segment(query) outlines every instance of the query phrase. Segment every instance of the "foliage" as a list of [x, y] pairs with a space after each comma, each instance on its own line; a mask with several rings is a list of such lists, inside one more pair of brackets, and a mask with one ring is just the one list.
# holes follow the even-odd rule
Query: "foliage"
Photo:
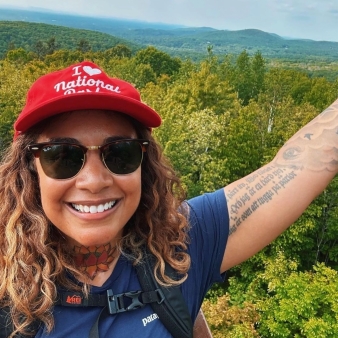
[[114, 57], [123, 58], [125, 57], [130, 58], [132, 55], [132, 50], [125, 45], [121, 44], [117, 44], [117, 45], [109, 49], [107, 49], [104, 53], [106, 57], [111, 58], [116, 58]]
[[[12, 140], [13, 134], [13, 123], [18, 113], [21, 109], [23, 107], [26, 94], [31, 84], [32, 80], [37, 78], [47, 72], [48, 68], [44, 64], [39, 62], [22, 64], [24, 62], [29, 61], [25, 58], [19, 61], [16, 59], [9, 61], [4, 61], [0, 62], [0, 70], [1, 74], [0, 85], [0, 150], [8, 144]], [[18, 54], [23, 50], [17, 50]]]
[[84, 39], [81, 39], [77, 45], [77, 50], [83, 53], [89, 52], [91, 50], [91, 46], [88, 40]]
[[[44, 42], [52, 36], [56, 37], [60, 49], [74, 49], [81, 39], [88, 39], [90, 44], [95, 51], [99, 50], [103, 51], [119, 43], [130, 46], [135, 51], [150, 45], [174, 57], [178, 57], [185, 61], [188, 57], [195, 61], [202, 61], [207, 55], [207, 50], [212, 46], [214, 55], [222, 56], [230, 54], [239, 55], [244, 49], [251, 55], [260, 52], [264, 58], [290, 63], [304, 64], [305, 61], [311, 63], [311, 67], [317, 75], [331, 78], [334, 67], [327, 69], [327, 62], [333, 62], [335, 66], [335, 75], [337, 75], [337, 58], [338, 42], [302, 40], [287, 40], [277, 35], [253, 29], [234, 31], [219, 30], [206, 27], [194, 28], [178, 27], [173, 25], [155, 24], [136, 21], [87, 17], [54, 13], [1, 9], [0, 20], [11, 20], [27, 32], [12, 30], [11, 23], [7, 21], [0, 22], [0, 59], [11, 48], [17, 48], [21, 47], [30, 50], [37, 41]], [[65, 27], [72, 27], [68, 34], [64, 34]], [[326, 65], [325, 67], [318, 67], [323, 61]], [[53, 23], [48, 27], [38, 25]], [[46, 34], [41, 31], [40, 27], [44, 27]], [[31, 23], [21, 22], [23, 18]], [[60, 26], [54, 26], [55, 21]], [[95, 32], [91, 31], [94, 26]]]
[[269, 269], [265, 275], [273, 280], [270, 284], [269, 292], [271, 296], [258, 303], [258, 308], [262, 314], [259, 327], [259, 332], [265, 337], [278, 337], [276, 338], [291, 337], [324, 338], [337, 337], [338, 329], [338, 308], [336, 302], [336, 298], [338, 290], [338, 276], [336, 271], [322, 264], [317, 264], [312, 271], [298, 272], [293, 272], [288, 276], [284, 276], [284, 278], [278, 278], [274, 275], [269, 275]]
[[136, 65], [137, 64], [149, 65], [153, 70], [157, 76], [162, 75], [160, 74], [172, 75], [178, 71], [180, 67], [180, 60], [175, 58], [171, 58], [168, 54], [160, 51], [154, 47], [151, 46], [139, 51], [136, 55], [135, 58]]
[[250, 338], [259, 337], [259, 335], [255, 328], [255, 323], [259, 322], [260, 315], [255, 305], [246, 301], [242, 306], [234, 306], [229, 308], [230, 295], [226, 294], [218, 298], [214, 305], [209, 299], [203, 303], [202, 308], [209, 326], [212, 332], [214, 338], [222, 338], [226, 337], [237, 338]]
[[[338, 96], [338, 77], [329, 80], [292, 67], [273, 66], [258, 52], [252, 55], [244, 50], [239, 56], [229, 55], [221, 59], [214, 55], [214, 47], [210, 47], [208, 55], [200, 62], [179, 60], [153, 47], [149, 47], [134, 54], [127, 45], [114, 45], [103, 51], [60, 48], [57, 37], [41, 40], [45, 55], [22, 48], [11, 47], [0, 64], [0, 150], [11, 142], [13, 135], [13, 122], [23, 106], [27, 90], [35, 79], [46, 73], [86, 59], [94, 61], [112, 76], [124, 79], [132, 83], [140, 90], [142, 99], [161, 114], [163, 121], [162, 126], [153, 131], [153, 135], [161, 144], [165, 153], [179, 174], [189, 197], [217, 189], [253, 171], [272, 159], [286, 140], [327, 106]], [[338, 248], [337, 244], [338, 232], [338, 177], [311, 204], [299, 219], [270, 245], [250, 259], [229, 271], [227, 283], [218, 285], [211, 290], [203, 306], [215, 337], [306, 337], [338, 337], [336, 296], [337, 292]]]
[[36, 53], [40, 59], [47, 55], [51, 54], [55, 51], [60, 49], [88, 51], [90, 46], [93, 51], [103, 51], [121, 44], [125, 45], [134, 52], [141, 48], [133, 43], [117, 37], [107, 34], [89, 30], [64, 27], [39, 23], [17, 22], [12, 22], [0, 21], [0, 58], [3, 58], [10, 49], [22, 48], [28, 51]]
[[238, 93], [238, 97], [242, 102], [243, 105], [247, 105], [251, 99], [257, 100], [259, 94], [264, 88], [265, 83], [264, 82], [265, 77], [266, 69], [265, 65], [266, 63], [262, 56], [261, 52], [258, 52], [251, 58], [247, 51], [245, 49], [237, 58], [234, 65], [230, 64], [227, 62], [224, 63], [223, 71], [227, 74], [227, 77], [231, 83], [233, 83], [235, 89]]

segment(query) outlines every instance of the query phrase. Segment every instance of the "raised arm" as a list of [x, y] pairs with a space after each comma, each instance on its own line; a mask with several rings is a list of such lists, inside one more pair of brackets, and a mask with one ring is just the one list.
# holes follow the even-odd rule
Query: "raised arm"
[[253, 255], [266, 246], [294, 222], [302, 213], [316, 196], [320, 194], [334, 177], [338, 170], [338, 99], [334, 103], [289, 139], [271, 162], [260, 169], [241, 179], [232, 183], [224, 188], [228, 204], [230, 219], [230, 233], [221, 269], [222, 272], [240, 263]]

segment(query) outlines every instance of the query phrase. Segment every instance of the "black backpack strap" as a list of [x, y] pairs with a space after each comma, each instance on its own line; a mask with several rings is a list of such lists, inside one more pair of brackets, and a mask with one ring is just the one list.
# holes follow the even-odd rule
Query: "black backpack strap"
[[[0, 307], [0, 338], [8, 338], [12, 333], [14, 330], [13, 324], [11, 316], [9, 307]], [[38, 329], [40, 325], [40, 321], [35, 321], [29, 326], [28, 331], [30, 331], [34, 334]], [[17, 335], [14, 337], [21, 338], [32, 338], [32, 335], [28, 335], [26, 336], [19, 334], [21, 335]]]
[[[189, 311], [181, 292], [179, 286], [164, 287], [158, 284], [154, 276], [155, 257], [147, 252], [144, 261], [136, 266], [137, 275], [143, 291], [148, 291], [160, 289], [164, 296], [163, 302], [154, 302], [150, 304], [164, 325], [174, 338], [193, 338], [193, 325]], [[174, 269], [167, 263], [165, 270], [167, 275], [174, 279], [176, 273]]]
[[12, 320], [9, 307], [3, 307], [1, 308], [0, 309], [0, 338], [8, 338], [9, 336], [13, 331], [13, 327]]
[[[90, 331], [90, 338], [98, 338], [98, 328], [99, 320], [108, 315], [126, 311], [134, 310], [147, 304], [150, 304], [163, 324], [174, 338], [193, 338], [193, 325], [188, 308], [180, 290], [179, 286], [164, 287], [158, 284], [154, 276], [155, 257], [151, 254], [145, 251], [145, 258], [142, 263], [136, 265], [137, 275], [143, 291], [135, 291], [114, 295], [111, 290], [107, 290], [107, 295], [92, 295], [86, 299], [81, 293], [73, 292], [64, 292], [59, 295], [56, 305], [77, 306], [103, 306], [102, 311]], [[6, 338], [14, 331], [9, 308], [0, 308], [0, 338]], [[175, 270], [168, 264], [166, 264], [165, 271], [167, 275], [174, 279], [176, 274]], [[30, 328], [33, 332], [38, 329], [40, 322], [34, 322]], [[18, 338], [26, 338], [19, 334]]]
[[[136, 266], [136, 270], [139, 281], [143, 291], [122, 294], [115, 296], [112, 295], [112, 290], [107, 290], [108, 300], [108, 306], [104, 307], [90, 331], [89, 338], [99, 338], [98, 327], [99, 321], [110, 314], [119, 313], [120, 311], [116, 305], [121, 302], [116, 302], [119, 296], [141, 293], [149, 297], [133, 298], [131, 306], [120, 308], [122, 312], [136, 309], [139, 305], [141, 308], [144, 304], [149, 303], [158, 316], [162, 323], [174, 338], [193, 338], [193, 325], [188, 308], [180, 290], [179, 286], [164, 287], [158, 284], [154, 276], [155, 257], [151, 254], [145, 251], [144, 261]], [[174, 279], [176, 274], [175, 270], [168, 264], [166, 264], [165, 271], [167, 275]], [[142, 299], [142, 304], [138, 303], [137, 299]], [[114, 299], [114, 303], [110, 301]]]

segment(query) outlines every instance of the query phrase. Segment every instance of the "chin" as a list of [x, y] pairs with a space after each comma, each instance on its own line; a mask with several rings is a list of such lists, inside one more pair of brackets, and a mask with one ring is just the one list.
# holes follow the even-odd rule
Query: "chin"
[[98, 231], [96, 231], [96, 233], [92, 235], [77, 236], [69, 241], [71, 245], [82, 246], [88, 247], [91, 246], [99, 246], [104, 245], [110, 243], [114, 245], [116, 244], [116, 242], [122, 237], [117, 235], [115, 236], [110, 233], [111, 234], [106, 234], [103, 232], [101, 232], [98, 237]]

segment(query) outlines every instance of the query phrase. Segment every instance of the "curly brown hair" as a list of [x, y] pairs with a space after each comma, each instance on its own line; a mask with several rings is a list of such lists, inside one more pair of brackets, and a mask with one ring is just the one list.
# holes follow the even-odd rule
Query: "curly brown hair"
[[[52, 122], [53, 117], [40, 123], [18, 137], [5, 152], [0, 167], [0, 198], [2, 202], [0, 209], [0, 297], [2, 307], [9, 307], [15, 330], [11, 337], [18, 333], [27, 334], [29, 326], [35, 321], [43, 322], [49, 332], [53, 327], [54, 323], [51, 310], [57, 295], [57, 286], [72, 290], [82, 290], [87, 295], [90, 285], [80, 285], [66, 276], [70, 273], [79, 278], [83, 275], [77, 270], [62, 234], [47, 218], [41, 205], [39, 183], [34, 158], [27, 150], [27, 146], [36, 141], [44, 125]], [[186, 253], [188, 238], [188, 226], [186, 212], [180, 207], [185, 195], [178, 178], [148, 129], [136, 121], [130, 118], [140, 139], [148, 139], [150, 143], [142, 164], [142, 187], [140, 203], [135, 213], [125, 226], [123, 236], [119, 246], [122, 253], [131, 257], [135, 265], [144, 258], [144, 244], [156, 258], [155, 276], [159, 282], [165, 285], [181, 284], [186, 278], [190, 263], [190, 256]], [[165, 262], [169, 263], [178, 273], [180, 278], [176, 281], [165, 275]]]

